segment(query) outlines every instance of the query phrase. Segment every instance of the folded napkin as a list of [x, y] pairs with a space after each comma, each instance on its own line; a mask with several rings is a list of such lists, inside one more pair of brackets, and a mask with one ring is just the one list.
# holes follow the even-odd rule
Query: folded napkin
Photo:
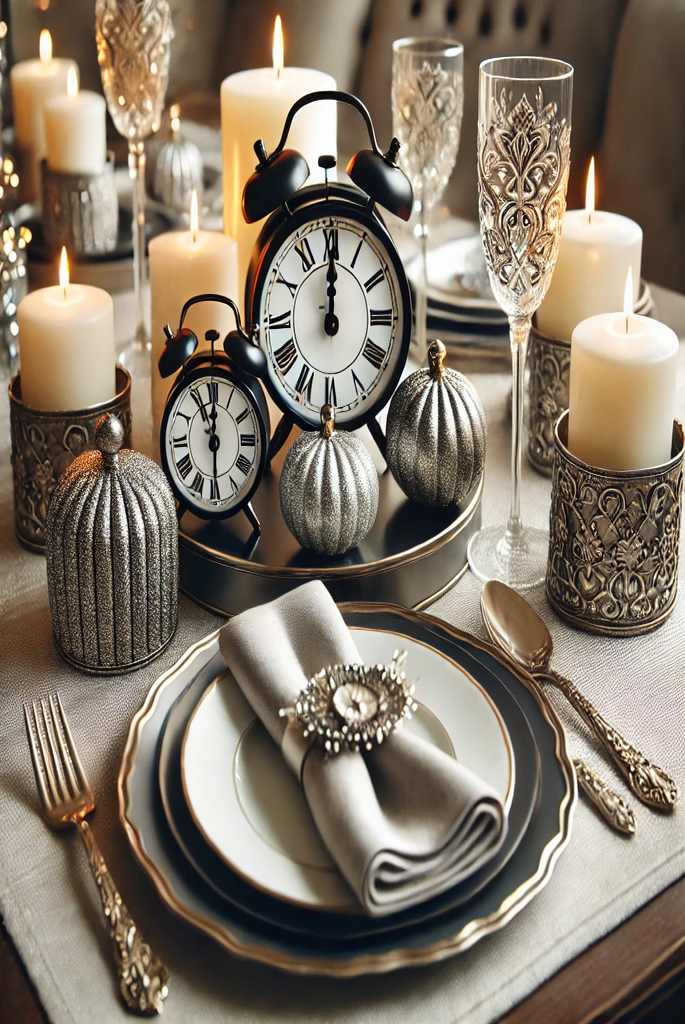
[[[324, 666], [362, 662], [352, 635], [324, 585], [315, 580], [270, 603], [249, 610], [232, 619], [221, 631], [220, 644], [225, 661], [254, 711], [284, 753], [287, 763], [300, 777], [312, 816], [329, 852], [368, 914], [376, 916], [394, 913], [439, 894], [479, 869], [498, 852], [508, 826], [503, 805], [492, 789], [463, 765], [400, 725], [383, 744], [364, 754], [345, 752], [326, 759], [322, 750], [302, 738], [300, 724], [279, 716], [279, 709], [292, 706], [306, 681]], [[406, 671], [411, 680], [411, 664]]]

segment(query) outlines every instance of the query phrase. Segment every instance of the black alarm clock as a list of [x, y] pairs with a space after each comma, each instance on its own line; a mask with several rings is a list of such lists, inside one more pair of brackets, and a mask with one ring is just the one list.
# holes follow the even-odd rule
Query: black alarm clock
[[[159, 375], [167, 377], [180, 370], [167, 399], [160, 429], [160, 450], [162, 466], [178, 501], [180, 516], [186, 509], [205, 519], [225, 518], [243, 510], [254, 529], [259, 530], [259, 523], [250, 502], [268, 463], [270, 425], [267, 405], [258, 378], [266, 374], [266, 358], [242, 331], [238, 309], [231, 299], [217, 294], [203, 294], [191, 298], [183, 305], [178, 330], [174, 333], [169, 326], [165, 327], [166, 343], [159, 360]], [[222, 353], [215, 353], [215, 344], [219, 339], [218, 331], [208, 331], [206, 337], [212, 348], [195, 355], [199, 339], [183, 324], [188, 311], [195, 304], [208, 301], [224, 303], [234, 311], [237, 327], [225, 337]]]
[[[394, 138], [385, 154], [379, 149], [369, 111], [357, 97], [343, 91], [318, 91], [298, 99], [289, 110], [277, 148], [268, 156], [260, 139], [254, 144], [259, 163], [243, 191], [243, 214], [248, 223], [269, 216], [258, 237], [246, 280], [245, 307], [249, 333], [266, 357], [265, 386], [284, 414], [271, 443], [271, 455], [283, 444], [294, 423], [306, 430], [318, 429], [322, 405], [334, 406], [337, 426], [352, 430], [366, 423], [382, 451], [385, 441], [375, 416], [391, 397], [406, 361], [412, 329], [412, 312], [410, 291], [401, 258], [379, 212], [379, 204], [406, 221], [411, 215], [413, 198], [411, 184], [396, 162], [400, 145]], [[372, 148], [355, 154], [346, 169], [352, 185], [328, 181], [328, 173], [335, 165], [334, 157], [323, 155], [318, 163], [326, 172], [326, 182], [304, 188], [310, 169], [299, 151], [284, 149], [293, 119], [305, 105], [325, 100], [344, 102], [358, 110], [366, 124]]]

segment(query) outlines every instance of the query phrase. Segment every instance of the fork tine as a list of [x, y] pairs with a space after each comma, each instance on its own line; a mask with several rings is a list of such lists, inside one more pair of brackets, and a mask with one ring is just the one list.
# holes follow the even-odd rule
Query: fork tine
[[45, 781], [44, 770], [42, 770], [42, 758], [34, 732], [32, 728], [28, 703], [23, 703], [24, 716], [32, 763], [36, 783], [43, 806], [46, 812], [50, 810], [51, 803]]
[[51, 708], [47, 706], [45, 700], [41, 698], [40, 703], [48, 741], [53, 763], [53, 768], [56, 776], [58, 789], [60, 793], [61, 800], [66, 801], [70, 799], [70, 794], [68, 790], [64, 769], [58, 748], [54, 720], [53, 720]]
[[59, 797], [56, 786], [56, 782], [52, 766], [45, 745], [44, 737], [40, 726], [36, 701], [32, 702], [33, 721], [40, 751], [41, 757], [41, 762], [45, 777], [47, 780], [49, 793], [51, 798], [48, 802], [48, 809], [59, 802]]
[[86, 775], [79, 757], [77, 749], [73, 739], [66, 715], [64, 711], [59, 692], [55, 694], [60, 713], [60, 715], [71, 758], [76, 770], [79, 788], [89, 790], [89, 786]]
[[72, 758], [65, 736], [63, 711], [58, 703], [58, 694], [51, 694], [49, 698], [49, 704], [52, 716], [61, 761], [68, 779], [71, 790], [71, 795], [76, 798], [79, 793], [79, 785], [75, 776]]

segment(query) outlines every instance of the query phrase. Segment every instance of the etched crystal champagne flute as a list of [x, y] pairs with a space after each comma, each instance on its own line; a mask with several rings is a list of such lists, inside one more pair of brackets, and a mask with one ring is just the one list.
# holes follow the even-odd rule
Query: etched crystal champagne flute
[[545, 296], [557, 260], [569, 173], [573, 67], [564, 61], [539, 57], [509, 57], [486, 60], [479, 66], [478, 187], [480, 231], [492, 292], [509, 319], [513, 382], [511, 457], [511, 505], [507, 524], [485, 527], [472, 537], [467, 551], [471, 570], [482, 580], [498, 578], [516, 589], [528, 589], [544, 580], [548, 543], [547, 531], [523, 527], [520, 508], [520, 486], [523, 416], [523, 383], [527, 348], [532, 316]]
[[412, 183], [418, 215], [421, 258], [421, 283], [417, 282], [415, 318], [417, 355], [420, 360], [426, 359], [426, 308], [428, 280], [427, 261], [428, 234], [427, 214], [442, 197], [455, 163], [460, 142], [463, 107], [463, 46], [454, 40], [429, 37], [400, 38], [393, 43], [392, 90], [393, 132], [401, 143], [400, 163]]
[[128, 163], [132, 187], [133, 266], [137, 322], [134, 339], [120, 353], [121, 361], [130, 365], [150, 352], [150, 344], [145, 303], [145, 287], [147, 280], [147, 269], [145, 245], [145, 157], [144, 140], [159, 128], [168, 80], [171, 41], [174, 35], [169, 0], [96, 0], [95, 10], [97, 51], [104, 93], [113, 122], [119, 133], [127, 139], [129, 148]]

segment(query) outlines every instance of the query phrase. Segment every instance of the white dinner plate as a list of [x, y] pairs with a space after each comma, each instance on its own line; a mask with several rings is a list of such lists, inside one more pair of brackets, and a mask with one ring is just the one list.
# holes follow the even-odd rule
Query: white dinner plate
[[[284, 769], [282, 756], [234, 682], [226, 676], [210, 685], [190, 718], [182, 747], [181, 770], [185, 797], [193, 820], [209, 845], [232, 870], [261, 891], [309, 909], [359, 913], [358, 903], [320, 839], [302, 791], [293, 774]], [[415, 684], [419, 709], [413, 719], [403, 725], [458, 759], [487, 782], [508, 807], [513, 793], [515, 769], [511, 742], [504, 721], [491, 698], [476, 680], [445, 654], [406, 637], [407, 673]], [[398, 638], [374, 630], [355, 630], [355, 638], [364, 662], [391, 662]]]

